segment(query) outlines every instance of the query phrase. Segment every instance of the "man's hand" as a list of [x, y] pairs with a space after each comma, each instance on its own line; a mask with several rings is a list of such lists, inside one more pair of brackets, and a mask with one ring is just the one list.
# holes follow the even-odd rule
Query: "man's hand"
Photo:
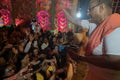
[[78, 62], [80, 61], [80, 56], [77, 54], [73, 53], [69, 53], [69, 56], [74, 60]]
[[29, 36], [29, 40], [32, 42], [34, 39], [34, 37], [31, 33]]
[[78, 62], [80, 61], [80, 57], [82, 57], [76, 53], [78, 53], [78, 50], [73, 48], [68, 48], [67, 51], [68, 54], [71, 58], [72, 59]]

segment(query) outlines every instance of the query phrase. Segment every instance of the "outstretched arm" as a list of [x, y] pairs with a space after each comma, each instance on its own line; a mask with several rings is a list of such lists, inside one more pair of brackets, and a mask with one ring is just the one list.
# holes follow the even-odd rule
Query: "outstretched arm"
[[64, 12], [68, 20], [72, 23], [81, 27], [82, 30], [82, 28], [81, 21], [76, 20], [76, 19], [69, 14], [68, 11], [61, 6], [61, 8]]
[[120, 70], [120, 56], [116, 55], [100, 55], [102, 56], [98, 55], [85, 56], [81, 56], [74, 53], [69, 53], [70, 57], [74, 60], [78, 62], [80, 61], [84, 61], [88, 63], [92, 64], [96, 66], [110, 69], [116, 70]]
[[97, 66], [110, 69], [119, 70], [120, 70], [120, 56], [114, 55], [106, 55], [102, 56], [92, 56], [80, 57], [81, 59], [80, 60], [90, 63]]
[[120, 70], [120, 51], [119, 47], [120, 43], [120, 35], [119, 37], [120, 32], [120, 28], [118, 28], [104, 38], [104, 43], [105, 43], [104, 47], [106, 48], [106, 55], [97, 55], [83, 56], [85, 57], [81, 56], [80, 56], [76, 54], [71, 53], [72, 51], [69, 52], [71, 58], [77, 61], [84, 61], [91, 64], [101, 67], [106, 68], [118, 70]]

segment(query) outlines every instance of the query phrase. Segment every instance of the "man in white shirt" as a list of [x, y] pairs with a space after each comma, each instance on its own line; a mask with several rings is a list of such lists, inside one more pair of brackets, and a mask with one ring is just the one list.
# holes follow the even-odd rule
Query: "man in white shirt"
[[[89, 65], [89, 70], [85, 80], [120, 80], [120, 46], [120, 35], [119, 37], [120, 31], [120, 15], [118, 14], [112, 14], [112, 8], [110, 0], [90, 0], [89, 7], [89, 14], [91, 15], [92, 19], [98, 26], [95, 26], [94, 24], [87, 21], [80, 21], [78, 24], [77, 21], [71, 21], [74, 23], [81, 26], [83, 29], [84, 27], [89, 29], [89, 40], [86, 49], [86, 56], [81, 56], [74, 54], [70, 54], [71, 58], [75, 59], [73, 60], [77, 60], [86, 61]], [[64, 8], [63, 10], [65, 11]]]

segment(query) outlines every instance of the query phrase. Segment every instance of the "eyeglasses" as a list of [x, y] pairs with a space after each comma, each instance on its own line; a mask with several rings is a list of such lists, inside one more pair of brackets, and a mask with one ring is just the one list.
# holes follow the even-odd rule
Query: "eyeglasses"
[[97, 5], [94, 6], [90, 8], [89, 6], [88, 10], [90, 11], [101, 4], [103, 4], [99, 1], [101, 0], [99, 0]]
[[90, 8], [87, 9], [90, 11], [101, 4], [101, 3], [98, 4]]

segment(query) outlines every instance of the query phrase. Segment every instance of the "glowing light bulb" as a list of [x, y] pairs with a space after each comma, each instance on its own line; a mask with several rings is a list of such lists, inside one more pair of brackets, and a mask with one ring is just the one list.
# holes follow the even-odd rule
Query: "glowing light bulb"
[[77, 18], [81, 18], [81, 13], [79, 12], [77, 12], [76, 16]]

